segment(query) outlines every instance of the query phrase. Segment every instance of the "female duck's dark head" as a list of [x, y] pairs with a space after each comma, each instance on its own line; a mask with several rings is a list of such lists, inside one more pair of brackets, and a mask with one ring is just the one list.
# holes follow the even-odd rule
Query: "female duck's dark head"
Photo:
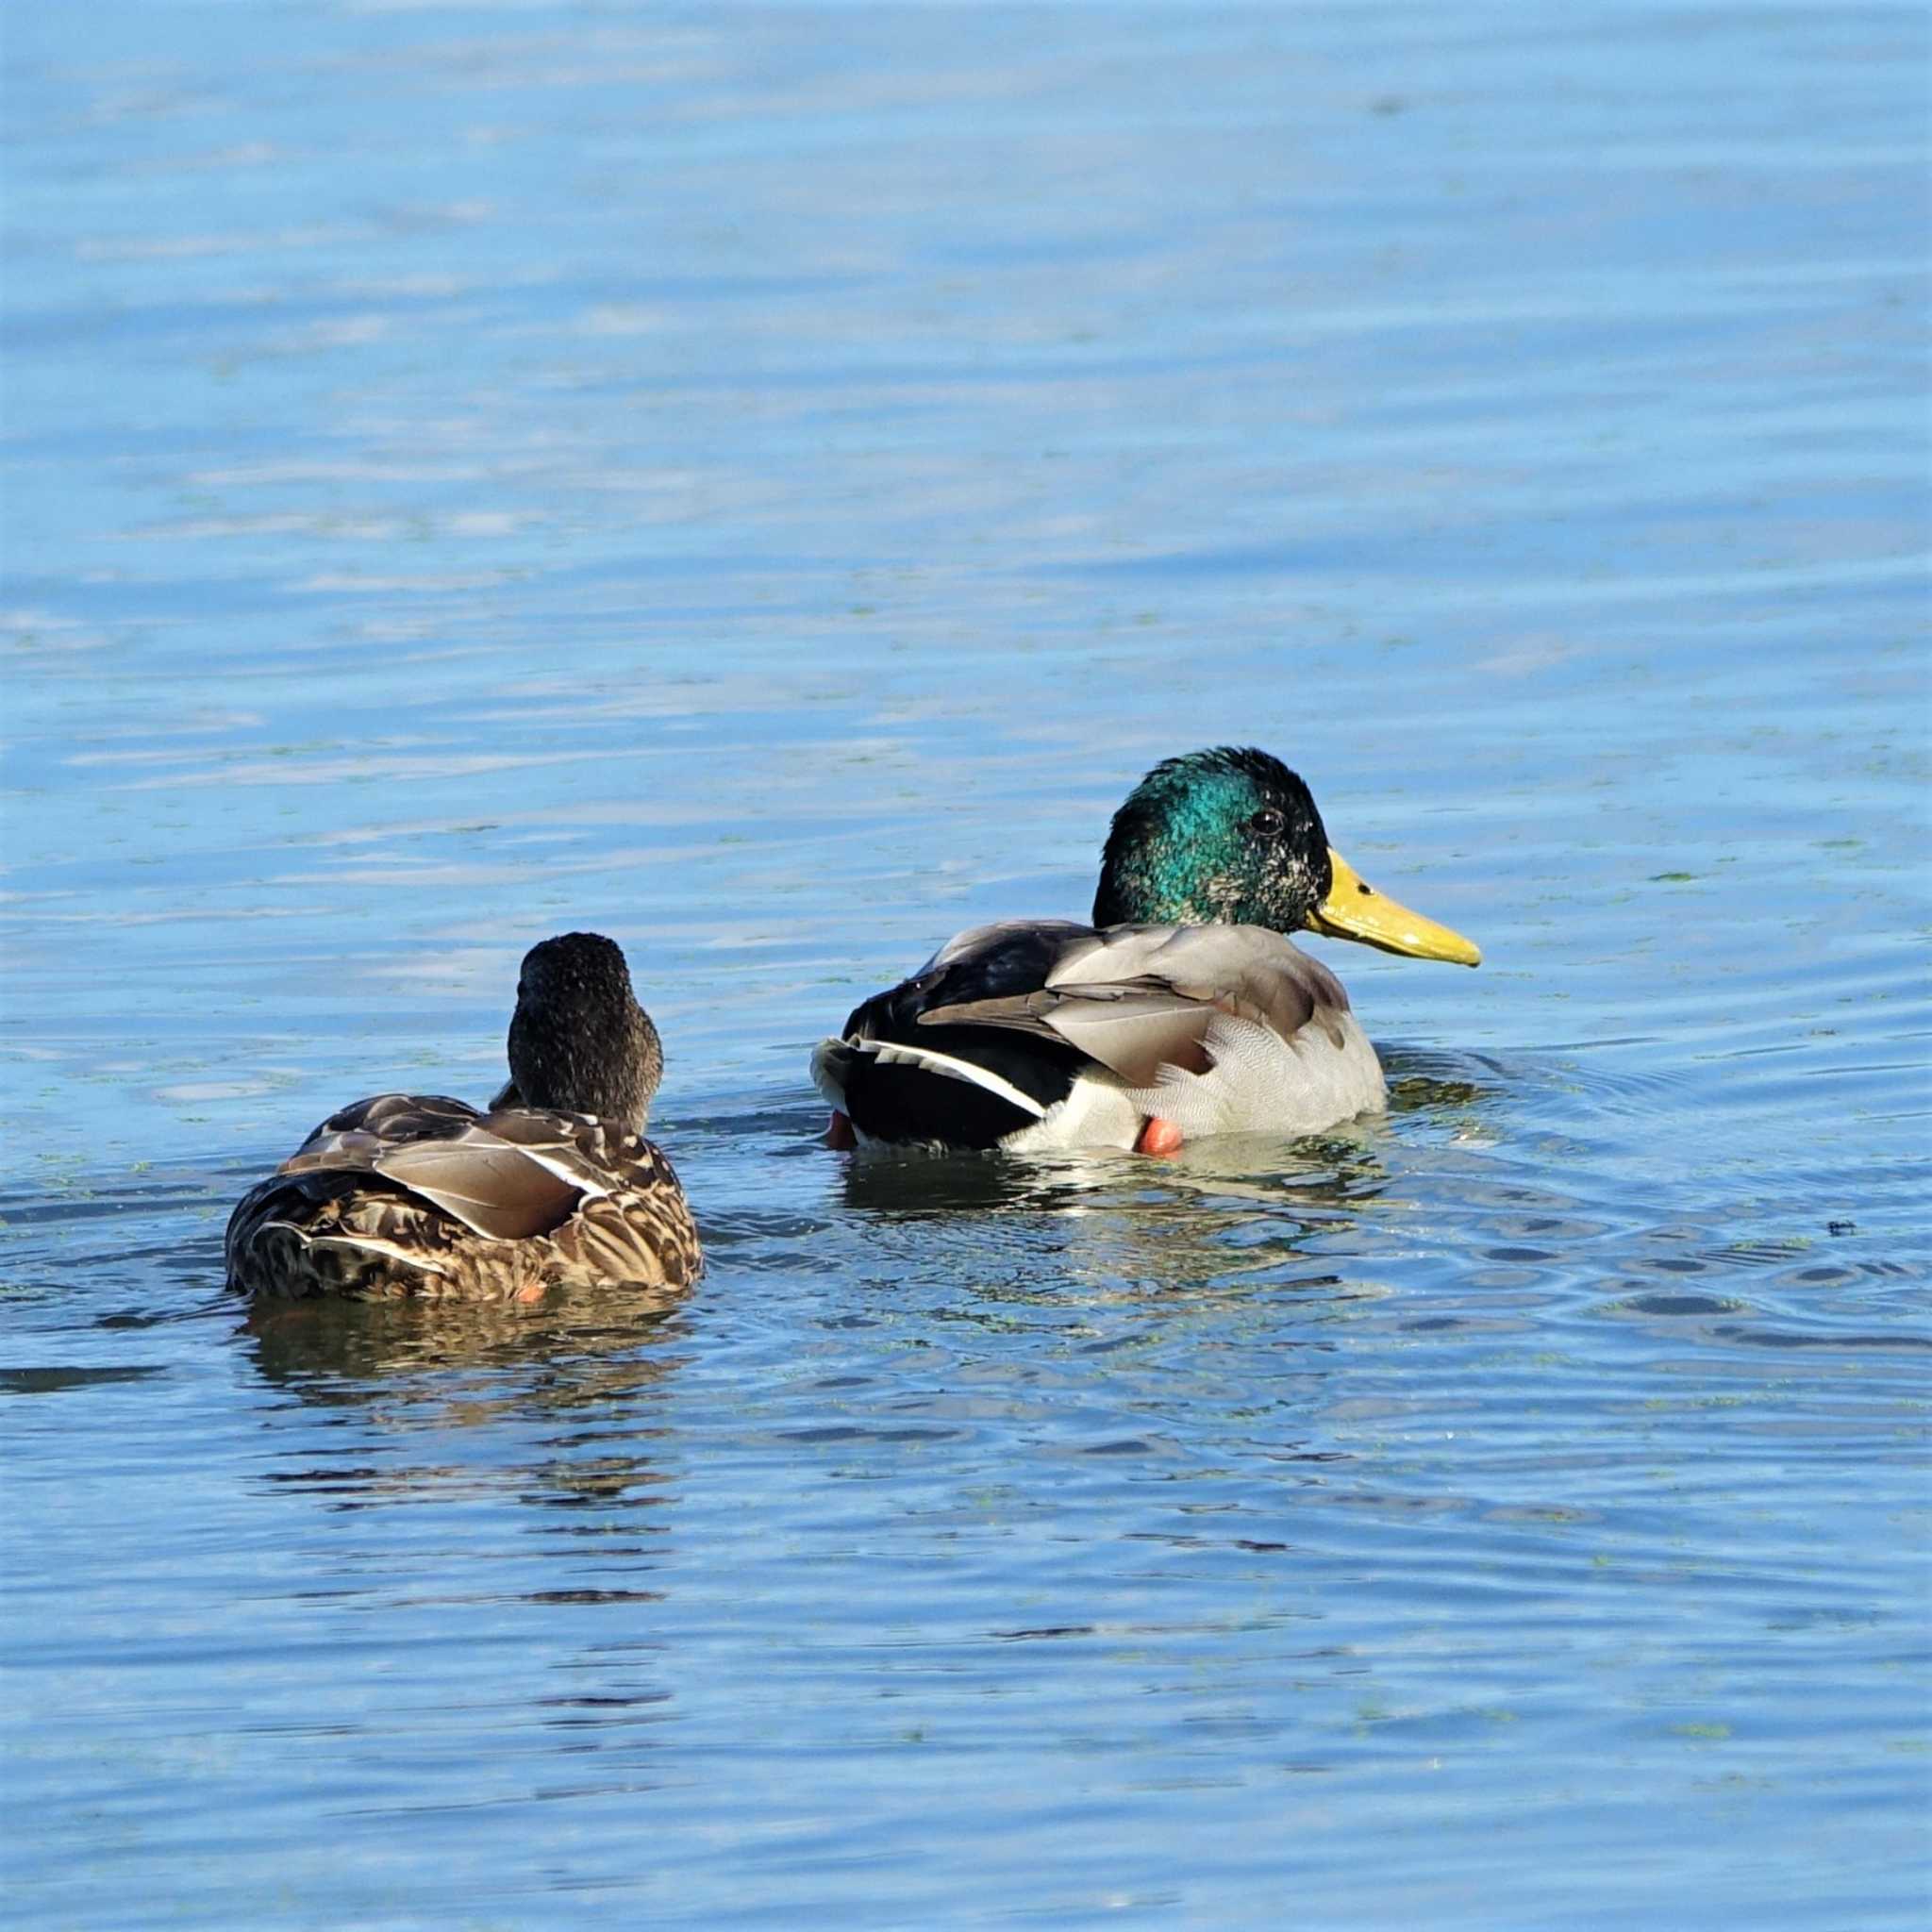
[[540, 941], [524, 958], [508, 1046], [512, 1089], [523, 1105], [591, 1115], [641, 1132], [664, 1062], [657, 1028], [636, 1000], [624, 953], [612, 941], [593, 933], [570, 933]]
[[1244, 924], [1289, 933], [1304, 929], [1356, 939], [1386, 950], [1474, 965], [1481, 955], [1470, 941], [1373, 891], [1329, 845], [1322, 818], [1304, 781], [1276, 758], [1256, 748], [1218, 747], [1167, 759], [1149, 772], [1115, 815], [1106, 846], [1093, 916], [1095, 924]]

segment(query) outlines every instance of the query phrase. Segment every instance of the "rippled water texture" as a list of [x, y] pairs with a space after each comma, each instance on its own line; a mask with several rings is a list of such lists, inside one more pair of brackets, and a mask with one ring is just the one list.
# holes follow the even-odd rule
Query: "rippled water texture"
[[[1915, 8], [660, 8], [109, 2], [10, 9], [6, 25], [5, 1179], [8, 1925], [691, 1924], [1906, 1928], [1927, 1911], [1926, 1212], [1926, 20]], [[852, 1165], [816, 1144], [808, 1042], [957, 926], [1000, 911], [1082, 912], [1108, 811], [1156, 757], [1229, 739], [1286, 755], [1363, 874], [1485, 945], [1476, 974], [1323, 942], [1391, 1069], [1391, 1114], [1319, 1141], [1201, 1143], [1177, 1158]], [[227, 1204], [335, 1104], [396, 1083], [481, 1097], [494, 1083], [522, 948], [573, 924], [622, 938], [672, 1056], [657, 1122], [697, 1202], [713, 1265], [692, 1294], [482, 1311], [238, 1307], [218, 1266]]]

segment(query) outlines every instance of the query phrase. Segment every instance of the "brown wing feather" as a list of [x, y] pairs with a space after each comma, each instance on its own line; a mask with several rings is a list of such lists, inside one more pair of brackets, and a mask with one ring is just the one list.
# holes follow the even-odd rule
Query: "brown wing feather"
[[618, 1126], [584, 1116], [515, 1108], [482, 1114], [452, 1099], [396, 1094], [377, 1096], [329, 1117], [283, 1168], [242, 1198], [231, 1218], [225, 1244], [230, 1276], [240, 1288], [269, 1294], [430, 1295], [490, 1299], [516, 1296], [558, 1283], [681, 1285], [694, 1278], [702, 1263], [697, 1233], [674, 1170], [655, 1145]]
[[521, 1148], [473, 1128], [457, 1140], [418, 1141], [383, 1153], [373, 1164], [375, 1171], [439, 1208], [478, 1234], [499, 1241], [519, 1241], [554, 1230], [569, 1217], [583, 1197], [581, 1190]]

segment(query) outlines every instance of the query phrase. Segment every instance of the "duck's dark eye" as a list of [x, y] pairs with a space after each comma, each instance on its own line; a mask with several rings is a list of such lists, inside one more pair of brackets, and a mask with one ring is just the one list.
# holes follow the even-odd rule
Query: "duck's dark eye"
[[1258, 835], [1267, 838], [1278, 837], [1284, 826], [1284, 818], [1279, 810], [1272, 807], [1265, 807], [1254, 813], [1248, 822], [1249, 828]]

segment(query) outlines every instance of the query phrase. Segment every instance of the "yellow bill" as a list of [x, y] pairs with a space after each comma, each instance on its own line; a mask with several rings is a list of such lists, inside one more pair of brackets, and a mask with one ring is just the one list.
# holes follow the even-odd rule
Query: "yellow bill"
[[1481, 953], [1474, 943], [1449, 928], [1421, 916], [1370, 887], [1331, 846], [1332, 885], [1326, 896], [1306, 921], [1309, 931], [1354, 940], [1392, 953], [1473, 966], [1480, 964]]

